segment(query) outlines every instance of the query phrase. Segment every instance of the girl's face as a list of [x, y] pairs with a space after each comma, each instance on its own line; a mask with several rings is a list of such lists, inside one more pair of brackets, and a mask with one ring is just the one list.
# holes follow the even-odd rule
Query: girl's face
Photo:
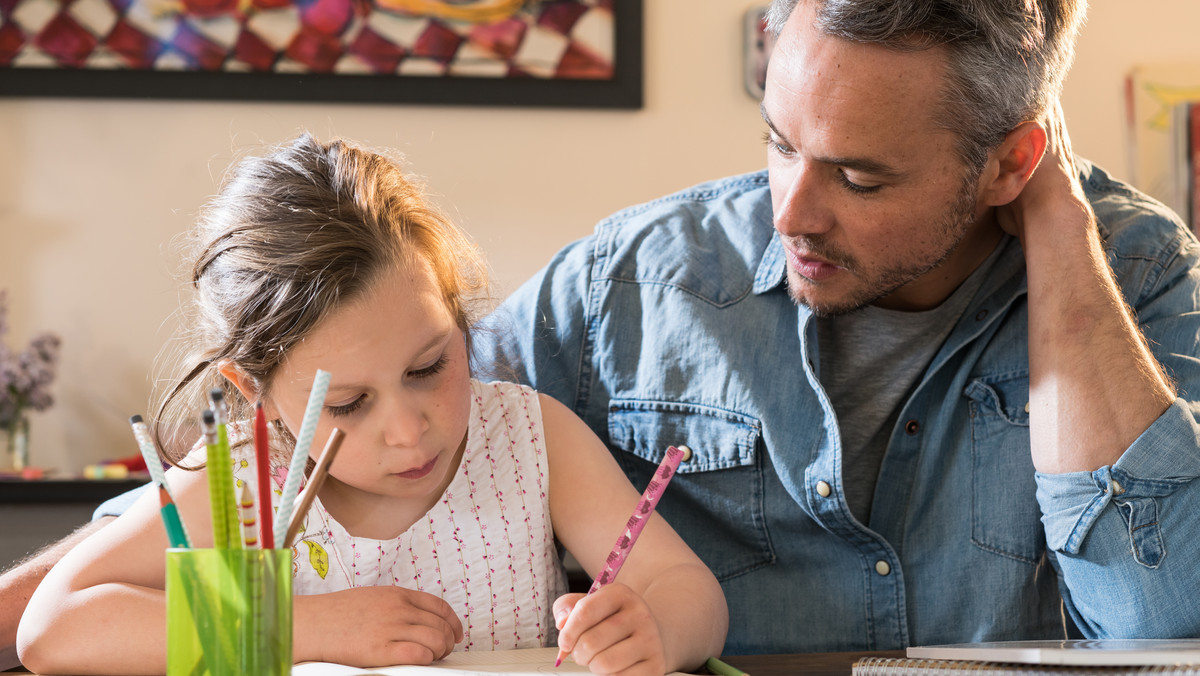
[[400, 269], [385, 276], [361, 298], [339, 309], [289, 352], [271, 386], [267, 413], [280, 417], [294, 435], [299, 430], [317, 369], [331, 373], [330, 384], [309, 456], [317, 459], [335, 426], [346, 434], [320, 495], [323, 505], [355, 536], [383, 538], [396, 536], [437, 502], [457, 470], [465, 443], [470, 406], [469, 368], [464, 336], [445, 304], [431, 271], [424, 265]]

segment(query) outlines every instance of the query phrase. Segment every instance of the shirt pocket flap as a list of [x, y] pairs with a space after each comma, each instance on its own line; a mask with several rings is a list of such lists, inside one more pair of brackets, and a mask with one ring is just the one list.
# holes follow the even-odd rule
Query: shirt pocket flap
[[630, 399], [613, 399], [609, 406], [608, 429], [611, 444], [650, 462], [660, 462], [668, 446], [687, 446], [692, 452], [692, 458], [679, 466], [678, 473], [713, 471], [753, 465], [758, 441], [761, 435], [761, 424], [757, 419], [725, 410], [696, 404]]

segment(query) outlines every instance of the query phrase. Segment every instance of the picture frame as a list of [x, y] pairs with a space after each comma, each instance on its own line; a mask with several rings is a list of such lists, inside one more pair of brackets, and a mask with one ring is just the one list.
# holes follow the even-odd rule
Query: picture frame
[[747, 9], [743, 15], [743, 85], [746, 92], [752, 99], [760, 102], [764, 94], [767, 67], [774, 44], [774, 36], [766, 29], [766, 15], [769, 5], [755, 5]]
[[643, 0], [193, 0], [0, 0], [0, 96], [163, 99], [575, 107], [637, 109], [643, 106]]

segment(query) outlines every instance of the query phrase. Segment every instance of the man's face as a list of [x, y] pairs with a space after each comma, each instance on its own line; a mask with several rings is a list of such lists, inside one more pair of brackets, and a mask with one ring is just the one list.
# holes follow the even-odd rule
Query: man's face
[[780, 233], [787, 253], [789, 290], [794, 300], [823, 315], [843, 313], [871, 303], [894, 309], [915, 310], [933, 308], [946, 298], [992, 250], [1000, 235], [978, 200], [976, 173], [967, 171], [956, 153], [954, 133], [936, 127], [934, 119], [945, 71], [945, 52], [939, 48], [913, 52], [900, 52], [822, 35], [815, 27], [810, 2], [801, 2], [778, 38], [770, 62], [761, 112], [768, 126], [768, 164], [776, 230]]

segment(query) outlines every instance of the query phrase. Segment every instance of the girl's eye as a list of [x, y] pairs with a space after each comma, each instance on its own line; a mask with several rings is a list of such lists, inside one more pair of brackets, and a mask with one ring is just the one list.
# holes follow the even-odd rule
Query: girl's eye
[[364, 396], [359, 396], [354, 400], [347, 404], [339, 406], [328, 406], [327, 408], [332, 416], [339, 417], [349, 415], [358, 410], [362, 405], [364, 401]]
[[419, 379], [431, 378], [441, 372], [445, 367], [448, 359], [446, 354], [443, 353], [436, 362], [427, 367], [410, 372], [411, 377]]

